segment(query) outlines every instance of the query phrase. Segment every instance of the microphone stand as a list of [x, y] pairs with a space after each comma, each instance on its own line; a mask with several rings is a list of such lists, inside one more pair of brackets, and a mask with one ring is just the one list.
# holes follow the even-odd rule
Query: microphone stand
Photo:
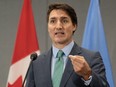
[[26, 74], [23, 82], [22, 87], [24, 87], [25, 82], [29, 72], [29, 70], [33, 61], [36, 60], [37, 56], [37, 53], [32, 53], [34, 54], [31, 54], [30, 58], [31, 60], [29, 64], [29, 66]]

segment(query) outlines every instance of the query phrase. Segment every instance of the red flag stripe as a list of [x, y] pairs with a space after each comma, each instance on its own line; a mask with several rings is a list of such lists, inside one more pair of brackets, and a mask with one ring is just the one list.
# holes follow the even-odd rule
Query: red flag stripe
[[18, 29], [17, 36], [16, 40], [15, 47], [14, 51], [13, 56], [12, 64], [18, 61], [34, 51], [37, 51], [39, 48], [37, 44], [38, 44], [37, 39], [35, 27], [34, 20], [32, 12], [32, 8], [31, 5], [30, 0], [24, 0], [24, 4], [23, 6], [21, 15]]

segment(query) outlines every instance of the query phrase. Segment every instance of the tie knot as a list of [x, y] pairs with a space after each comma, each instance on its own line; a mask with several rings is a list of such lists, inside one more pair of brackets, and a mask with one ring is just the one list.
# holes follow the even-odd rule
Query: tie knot
[[63, 57], [64, 53], [62, 50], [59, 50], [56, 57], [59, 58]]

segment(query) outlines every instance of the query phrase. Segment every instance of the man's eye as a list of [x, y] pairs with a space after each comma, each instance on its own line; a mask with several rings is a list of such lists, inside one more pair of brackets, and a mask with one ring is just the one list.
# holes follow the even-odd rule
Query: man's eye
[[68, 20], [64, 20], [61, 22], [65, 23], [68, 23]]
[[55, 20], [50, 20], [50, 23], [55, 23]]

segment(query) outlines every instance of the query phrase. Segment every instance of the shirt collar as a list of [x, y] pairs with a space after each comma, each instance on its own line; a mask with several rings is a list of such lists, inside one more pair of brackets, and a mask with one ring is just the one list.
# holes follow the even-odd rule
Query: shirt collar
[[64, 52], [65, 56], [68, 56], [72, 49], [74, 44], [74, 41], [71, 42], [62, 49], [59, 49], [57, 48], [53, 45], [52, 44], [53, 50], [53, 55], [56, 59], [57, 52], [60, 50], [62, 50]]

